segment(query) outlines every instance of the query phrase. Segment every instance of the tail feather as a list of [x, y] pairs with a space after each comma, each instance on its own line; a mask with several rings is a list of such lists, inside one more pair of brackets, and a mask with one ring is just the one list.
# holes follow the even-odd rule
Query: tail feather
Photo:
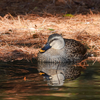
[[94, 55], [95, 54], [87, 53], [86, 53], [83, 58], [83, 59], [87, 59], [89, 57], [93, 57]]

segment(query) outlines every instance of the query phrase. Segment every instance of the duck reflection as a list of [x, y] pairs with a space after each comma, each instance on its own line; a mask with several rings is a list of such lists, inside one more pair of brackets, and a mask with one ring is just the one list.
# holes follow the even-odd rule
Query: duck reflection
[[62, 86], [64, 84], [64, 80], [66, 79], [71, 80], [73, 80], [80, 76], [82, 68], [83, 67], [76, 66], [72, 63], [38, 63], [38, 68], [39, 74], [43, 76], [45, 81], [47, 81], [47, 84], [50, 86]]

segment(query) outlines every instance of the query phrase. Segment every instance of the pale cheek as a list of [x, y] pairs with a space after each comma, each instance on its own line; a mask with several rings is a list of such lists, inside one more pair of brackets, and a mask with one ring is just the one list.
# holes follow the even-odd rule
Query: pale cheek
[[55, 44], [51, 47], [55, 49], [60, 49], [61, 48], [60, 45], [56, 44]]
[[64, 43], [60, 41], [55, 41], [57, 42], [53, 42], [49, 45], [53, 48], [56, 49], [62, 49], [64, 47]]

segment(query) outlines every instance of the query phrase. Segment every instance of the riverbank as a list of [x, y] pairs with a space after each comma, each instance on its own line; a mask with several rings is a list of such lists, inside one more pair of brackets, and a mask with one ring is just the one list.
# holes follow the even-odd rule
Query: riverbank
[[40, 48], [45, 44], [49, 35], [55, 33], [62, 34], [63, 38], [73, 39], [77, 40], [84, 44], [88, 50], [87, 52], [94, 54], [94, 57], [91, 57], [91, 59], [100, 61], [100, 13], [99, 15], [100, 8], [99, 4], [100, 1], [96, 0], [91, 0], [91, 3], [86, 0], [78, 0], [74, 1], [70, 0], [64, 4], [64, 2], [60, 4], [60, 1], [66, 1], [64, 0], [58, 0], [54, 5], [52, 1], [53, 0], [29, 0], [21, 0], [23, 1], [15, 0], [4, 0], [0, 1], [1, 6], [0, 9], [0, 60], [1, 60], [5, 62], [19, 60], [26, 59], [26, 60], [31, 62], [32, 58], [36, 58]]

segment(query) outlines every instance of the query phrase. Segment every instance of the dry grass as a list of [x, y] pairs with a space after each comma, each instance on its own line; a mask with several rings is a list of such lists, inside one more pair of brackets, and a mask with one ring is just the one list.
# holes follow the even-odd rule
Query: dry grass
[[[1, 37], [0, 43], [1, 41], [0, 46], [1, 44], [0, 50], [1, 56], [0, 54], [0, 59], [6, 61], [20, 60], [24, 58], [29, 60], [33, 58], [31, 57], [36, 57], [37, 54], [40, 47], [41, 48], [43, 46], [47, 39], [47, 36], [55, 32], [63, 35], [64, 36], [62, 37], [75, 39], [83, 43], [87, 46], [88, 50], [88, 52], [94, 53], [100, 55], [100, 26], [100, 15], [96, 15], [92, 14], [94, 15], [77, 15], [73, 17], [69, 18], [70, 17], [57, 17], [53, 16], [44, 18], [35, 16], [33, 20], [24, 20], [24, 17], [23, 19], [19, 16], [16, 18], [10, 15], [7, 15], [3, 18], [1, 18], [0, 23], [0, 39]], [[10, 20], [9, 18], [10, 16]]]

